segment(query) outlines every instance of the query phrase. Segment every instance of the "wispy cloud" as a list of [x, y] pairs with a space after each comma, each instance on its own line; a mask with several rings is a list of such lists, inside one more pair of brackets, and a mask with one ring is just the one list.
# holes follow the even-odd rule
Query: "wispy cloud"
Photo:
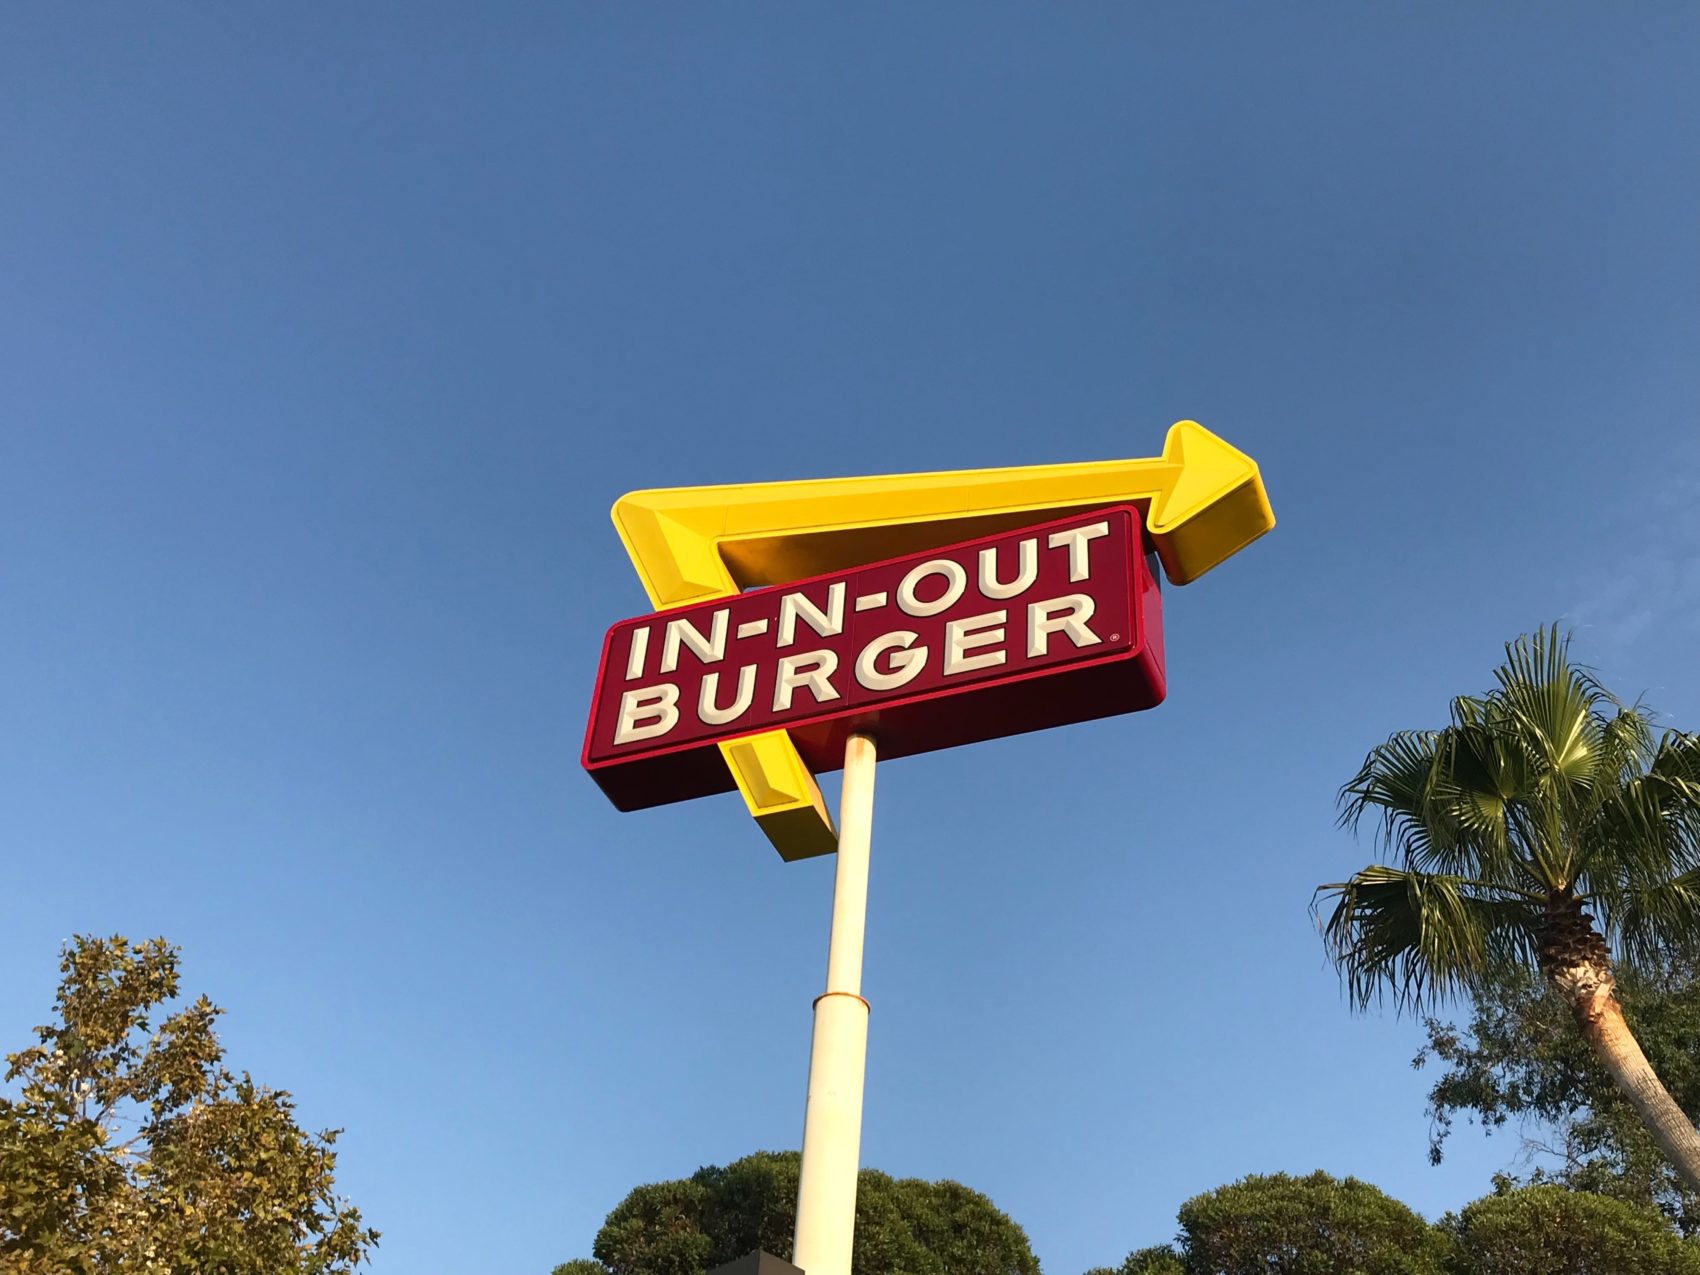
[[1671, 464], [1644, 490], [1635, 508], [1622, 511], [1607, 523], [1607, 531], [1585, 565], [1590, 577], [1580, 600], [1570, 608], [1569, 619], [1579, 628], [1589, 629], [1598, 643], [1623, 648], [1655, 631], [1700, 634], [1700, 445], [1692, 445], [1671, 459]]

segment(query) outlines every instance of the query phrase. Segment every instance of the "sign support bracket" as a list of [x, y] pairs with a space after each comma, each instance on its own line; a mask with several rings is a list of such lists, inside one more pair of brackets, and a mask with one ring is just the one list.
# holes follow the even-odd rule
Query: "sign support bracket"
[[814, 1021], [792, 1262], [809, 1275], [850, 1275], [858, 1175], [869, 1007], [861, 992], [876, 754], [873, 735], [853, 732], [846, 742], [840, 802], [838, 842], [826, 990], [813, 1004]]

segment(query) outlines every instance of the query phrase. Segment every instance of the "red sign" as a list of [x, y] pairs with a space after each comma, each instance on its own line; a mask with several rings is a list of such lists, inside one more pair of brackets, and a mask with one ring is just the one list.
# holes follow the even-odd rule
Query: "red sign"
[[856, 729], [875, 733], [882, 760], [1152, 707], [1165, 696], [1160, 599], [1144, 550], [1140, 511], [1124, 505], [823, 576], [621, 621], [606, 634], [582, 762], [618, 808], [627, 811], [732, 789], [733, 781], [716, 743], [776, 728], [786, 728], [812, 771], [838, 769], [846, 736]]

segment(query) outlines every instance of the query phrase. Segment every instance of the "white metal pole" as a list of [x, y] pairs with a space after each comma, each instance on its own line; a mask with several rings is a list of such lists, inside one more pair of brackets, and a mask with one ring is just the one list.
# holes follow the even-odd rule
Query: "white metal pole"
[[814, 1001], [814, 1019], [793, 1260], [807, 1275], [850, 1275], [856, 1200], [869, 1006], [860, 994], [868, 878], [876, 751], [872, 736], [857, 733], [847, 740], [842, 775], [836, 870], [826, 991]]

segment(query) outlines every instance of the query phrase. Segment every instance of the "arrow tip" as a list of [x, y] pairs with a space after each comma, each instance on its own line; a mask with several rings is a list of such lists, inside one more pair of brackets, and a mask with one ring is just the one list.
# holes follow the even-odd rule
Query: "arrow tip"
[[1169, 431], [1164, 446], [1164, 460], [1176, 466], [1177, 475], [1152, 513], [1152, 531], [1167, 532], [1214, 503], [1234, 488], [1259, 476], [1257, 466], [1251, 459], [1194, 421], [1184, 420], [1174, 424]]
[[[1194, 421], [1184, 420], [1172, 425], [1165, 442], [1164, 459], [1175, 467], [1175, 476], [1151, 512], [1150, 527], [1171, 582], [1184, 585], [1274, 527], [1274, 519], [1256, 462]], [[1211, 515], [1182, 530], [1184, 524], [1209, 510]]]

